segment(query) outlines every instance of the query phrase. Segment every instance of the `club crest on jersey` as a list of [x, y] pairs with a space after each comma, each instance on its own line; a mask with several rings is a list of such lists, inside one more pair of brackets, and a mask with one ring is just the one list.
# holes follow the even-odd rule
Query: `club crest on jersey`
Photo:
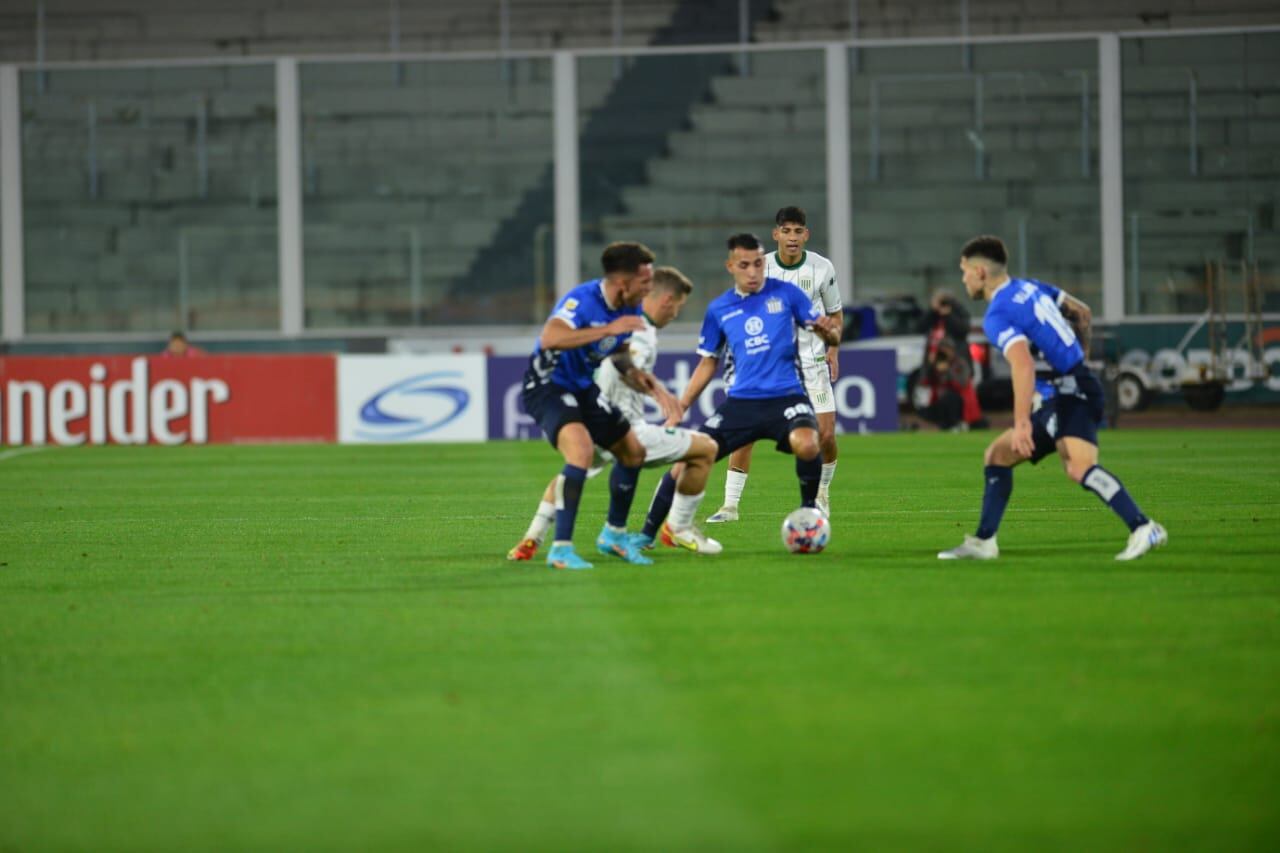
[[766, 303], [766, 308], [769, 313], [774, 314], [781, 313], [784, 309], [783, 303], [781, 299], [775, 297], [767, 300]]
[[598, 352], [607, 353], [614, 349], [618, 340], [616, 336], [607, 336], [599, 341], [597, 345]]
[[811, 292], [813, 288], [813, 280], [811, 275], [802, 275], [799, 280], [800, 287], [807, 293]]

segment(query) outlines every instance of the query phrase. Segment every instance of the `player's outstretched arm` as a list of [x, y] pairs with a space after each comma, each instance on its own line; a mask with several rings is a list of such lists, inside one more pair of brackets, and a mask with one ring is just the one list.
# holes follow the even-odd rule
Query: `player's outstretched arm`
[[842, 330], [833, 315], [824, 315], [813, 322], [811, 328], [828, 347], [834, 347], [839, 345]]
[[644, 329], [644, 319], [638, 315], [624, 315], [603, 326], [576, 329], [557, 317], [550, 318], [541, 331], [539, 341], [543, 350], [560, 350], [573, 349], [593, 343], [609, 336], [636, 332]]
[[702, 393], [715, 375], [718, 368], [718, 359], [713, 356], [703, 356], [694, 371], [678, 403], [679, 407], [680, 417], [674, 420], [668, 419], [667, 426], [677, 425], [683, 418], [683, 413], [689, 409]]
[[[839, 377], [839, 352], [838, 341], [836, 345], [829, 345], [825, 357], [831, 382], [837, 381]], [[836, 324], [841, 340], [843, 336], [844, 320], [842, 308], [827, 314]]]
[[1014, 398], [1014, 421], [1012, 441], [1013, 450], [1024, 458], [1029, 458], [1034, 450], [1032, 438], [1031, 417], [1032, 400], [1035, 387], [1035, 371], [1034, 362], [1027, 340], [1023, 338], [1015, 341], [1006, 348], [1004, 354], [1011, 367]]
[[655, 375], [636, 366], [629, 350], [621, 350], [610, 357], [622, 380], [627, 386], [640, 393], [648, 395], [656, 400], [665, 418], [675, 418], [677, 422], [682, 418], [683, 412], [679, 407], [679, 402]]
[[1061, 313], [1071, 326], [1076, 335], [1087, 358], [1090, 351], [1092, 320], [1091, 308], [1085, 303], [1071, 296], [1064, 291], [1060, 308]]

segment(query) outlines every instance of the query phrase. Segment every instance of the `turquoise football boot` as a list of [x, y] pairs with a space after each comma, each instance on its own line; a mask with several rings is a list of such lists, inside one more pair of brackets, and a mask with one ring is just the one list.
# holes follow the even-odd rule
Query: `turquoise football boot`
[[567, 570], [589, 570], [594, 568], [593, 564], [586, 561], [578, 555], [571, 544], [561, 544], [552, 546], [547, 555], [547, 565], [552, 568]]
[[654, 561], [642, 554], [632, 535], [624, 531], [613, 530], [606, 524], [602, 529], [597, 541], [597, 549], [602, 553], [617, 556], [632, 564], [639, 565], [652, 565]]

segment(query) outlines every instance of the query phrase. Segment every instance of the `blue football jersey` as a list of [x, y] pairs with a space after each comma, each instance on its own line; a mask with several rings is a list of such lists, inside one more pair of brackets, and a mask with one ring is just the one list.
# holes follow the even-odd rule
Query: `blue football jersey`
[[1064, 294], [1058, 287], [1032, 279], [1012, 279], [994, 293], [984, 318], [983, 327], [988, 339], [1007, 354], [1009, 346], [1019, 340], [1027, 340], [1034, 354], [1038, 352], [1058, 374], [1066, 374], [1084, 360], [1084, 353], [1073, 329], [1059, 309]]
[[[596, 368], [606, 358], [623, 347], [629, 341], [630, 333], [605, 337], [591, 344], [567, 350], [544, 350], [539, 339], [532, 354], [524, 385], [528, 388], [551, 383], [573, 390], [585, 390], [591, 386]], [[551, 317], [562, 320], [574, 329], [605, 326], [617, 318], [626, 315], [641, 315], [641, 306], [610, 308], [605, 300], [603, 279], [596, 279], [575, 287], [556, 304]]]
[[697, 352], [704, 357], [731, 358], [733, 366], [733, 379], [728, 391], [728, 396], [749, 399], [760, 399], [806, 393], [798, 371], [797, 328], [810, 325], [821, 317], [822, 313], [801, 289], [785, 281], [769, 278], [755, 294], [741, 295], [735, 287], [713, 300], [708, 307], [702, 327]]

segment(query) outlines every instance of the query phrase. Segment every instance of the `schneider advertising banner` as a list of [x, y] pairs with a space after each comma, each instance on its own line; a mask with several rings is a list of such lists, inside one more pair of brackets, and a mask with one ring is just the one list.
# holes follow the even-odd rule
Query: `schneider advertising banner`
[[60, 445], [225, 443], [242, 442], [330, 442], [334, 440], [334, 357], [327, 355], [249, 355], [173, 358], [137, 356], [87, 357], [0, 357], [0, 444]]
[[[840, 375], [835, 384], [837, 411], [837, 430], [844, 432], [883, 432], [896, 430], [898, 425], [896, 356], [893, 350], [858, 349], [840, 351]], [[516, 439], [540, 437], [542, 432], [525, 412], [520, 402], [521, 380], [528, 362], [528, 356], [499, 356], [488, 358], [488, 433], [492, 439]], [[686, 387], [699, 358], [691, 354], [660, 355], [654, 374], [679, 396]], [[702, 424], [725, 397], [725, 385], [718, 375], [687, 414], [683, 425], [696, 427]], [[654, 420], [659, 417], [657, 407], [653, 403], [650, 414]]]
[[446, 442], [484, 441], [487, 437], [486, 357], [478, 355], [405, 356], [362, 355], [338, 357], [338, 441], [345, 443]]

